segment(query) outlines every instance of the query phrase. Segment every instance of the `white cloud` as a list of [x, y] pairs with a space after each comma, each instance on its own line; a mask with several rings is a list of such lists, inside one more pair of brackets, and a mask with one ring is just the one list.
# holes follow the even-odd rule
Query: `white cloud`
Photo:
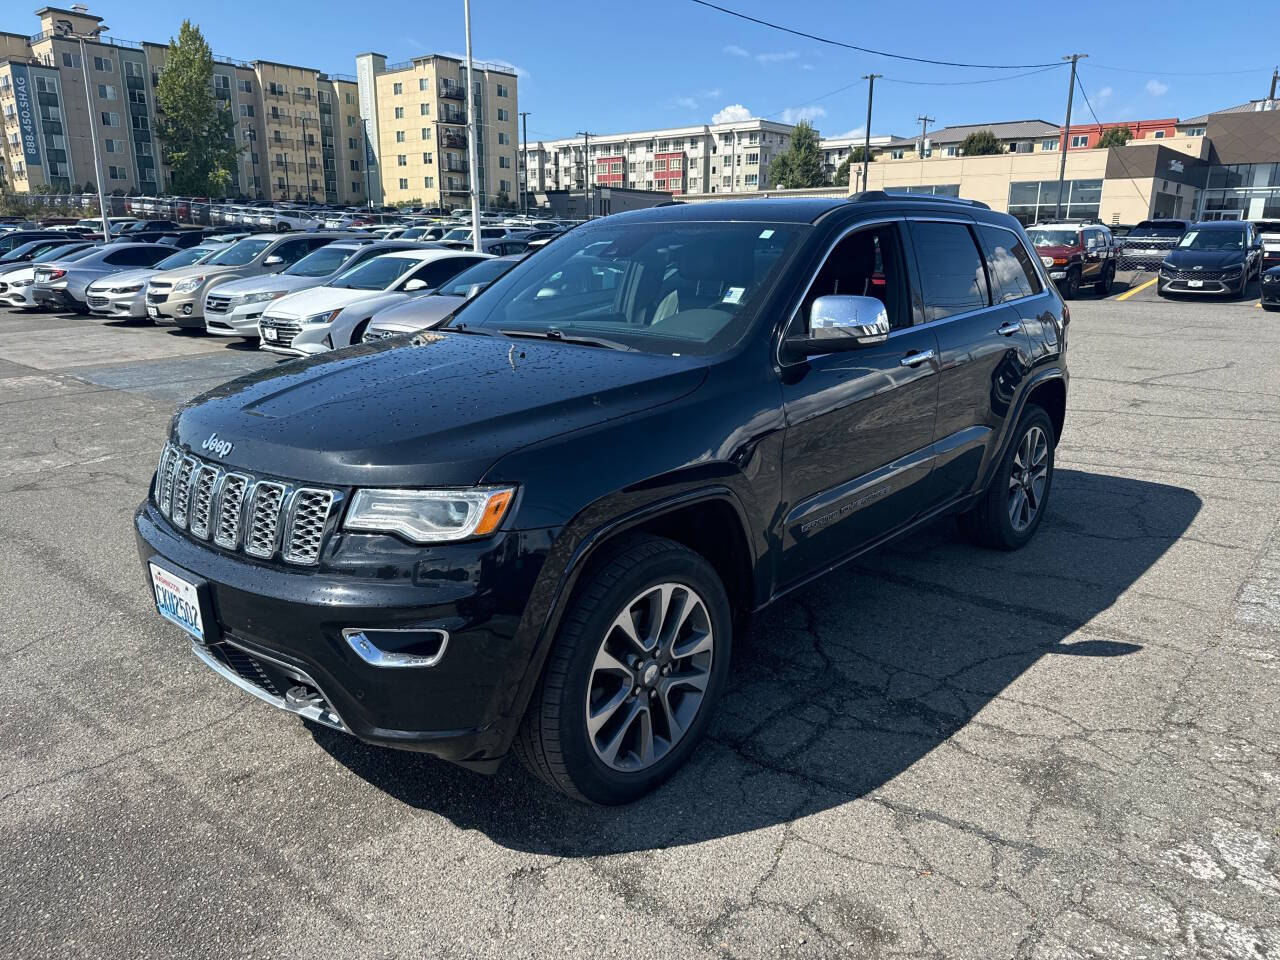
[[1113, 95], [1113, 88], [1109, 86], [1106, 86], [1097, 92], [1096, 99], [1100, 102], [1104, 102], [1110, 99]]
[[807, 71], [812, 71], [816, 69], [814, 65], [810, 63], [801, 63], [801, 69]]
[[742, 104], [733, 104], [727, 106], [713, 114], [711, 123], [716, 124], [745, 121], [752, 118], [751, 112]]
[[783, 123], [794, 124], [802, 120], [812, 121], [826, 115], [825, 109], [819, 106], [805, 106], [797, 108], [789, 108], [783, 111], [780, 118]]
[[726, 54], [745, 58], [750, 56], [749, 52], [740, 46], [734, 45], [727, 45], [721, 49]]
[[760, 63], [770, 63], [783, 62], [793, 60], [799, 56], [797, 52], [793, 51], [786, 51], [784, 52], [772, 52], [755, 54], [754, 59]]
[[865, 135], [865, 127], [858, 127], [837, 135], [833, 139], [848, 139], [864, 137]]
[[1169, 89], [1168, 85], [1152, 78], [1146, 83], [1145, 88], [1148, 94], [1156, 97], [1163, 96]]
[[699, 91], [697, 95], [699, 98], [714, 99], [721, 97], [722, 91], [718, 88]]
[[696, 98], [689, 96], [676, 97], [674, 102], [678, 106], [685, 109], [692, 110], [697, 108], [698, 102]]

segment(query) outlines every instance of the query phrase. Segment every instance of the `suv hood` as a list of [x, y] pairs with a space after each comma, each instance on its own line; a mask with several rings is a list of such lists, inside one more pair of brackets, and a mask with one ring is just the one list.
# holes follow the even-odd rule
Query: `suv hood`
[[1246, 251], [1200, 251], [1185, 249], [1175, 249], [1166, 256], [1166, 262], [1179, 269], [1193, 269], [1197, 267], [1214, 270], [1241, 265], [1245, 262]]
[[258, 271], [258, 267], [254, 262], [239, 266], [203, 264], [195, 264], [188, 266], [160, 272], [153, 276], [157, 279], [175, 282], [194, 276], [217, 276], [223, 274], [241, 271]]
[[294, 480], [340, 486], [417, 486], [474, 484], [498, 458], [531, 444], [676, 400], [694, 390], [706, 376], [699, 359], [630, 353], [561, 343], [449, 333], [427, 333], [411, 340], [366, 344], [263, 370], [230, 382], [187, 403], [175, 418], [176, 441], [206, 458], [201, 445], [214, 433], [232, 446], [225, 465]]
[[1034, 253], [1037, 257], [1064, 258], [1069, 258], [1081, 252], [1081, 247], [1072, 247], [1060, 245], [1053, 245], [1051, 246], [1033, 246]]

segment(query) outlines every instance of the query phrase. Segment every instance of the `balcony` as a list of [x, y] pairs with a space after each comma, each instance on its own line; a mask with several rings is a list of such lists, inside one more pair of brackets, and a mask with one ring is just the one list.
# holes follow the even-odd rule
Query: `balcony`
[[441, 161], [441, 169], [447, 172], [464, 173], [468, 172], [468, 164], [458, 160], [446, 160]]
[[446, 182], [441, 188], [443, 193], [448, 194], [470, 194], [470, 188], [467, 181], [454, 181]]
[[440, 86], [439, 95], [444, 98], [459, 100], [466, 100], [466, 90], [465, 86], [458, 84], [442, 83]]
[[459, 125], [464, 125], [466, 122], [466, 114], [464, 110], [458, 110], [442, 109], [438, 119], [440, 123]]
[[439, 135], [439, 141], [441, 148], [463, 149], [467, 149], [467, 137], [463, 134], [453, 131], [440, 130]]

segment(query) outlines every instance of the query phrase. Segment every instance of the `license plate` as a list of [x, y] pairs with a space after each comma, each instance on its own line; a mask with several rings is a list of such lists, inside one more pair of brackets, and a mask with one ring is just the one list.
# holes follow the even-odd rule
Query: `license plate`
[[277, 329], [270, 327], [264, 327], [262, 332], [265, 339], [269, 341], [275, 341], [277, 338]]
[[1193, 288], [1202, 288], [1204, 281], [1202, 280], [1193, 280], [1187, 280], [1188, 287]]
[[159, 318], [159, 313], [158, 308], [151, 305], [147, 305], [146, 310], [148, 316], [152, 318]]
[[157, 611], [164, 617], [184, 629], [202, 644], [205, 639], [204, 626], [201, 615], [199, 599], [196, 586], [182, 578], [158, 566], [154, 563], [149, 564]]

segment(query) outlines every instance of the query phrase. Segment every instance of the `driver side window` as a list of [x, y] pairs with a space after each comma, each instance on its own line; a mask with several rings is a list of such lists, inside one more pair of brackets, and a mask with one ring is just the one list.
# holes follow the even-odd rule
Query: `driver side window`
[[822, 265], [802, 303], [798, 323], [800, 330], [807, 332], [811, 307], [819, 297], [835, 295], [872, 297], [881, 301], [885, 306], [892, 330], [910, 326], [912, 322], [899, 224], [892, 223], [878, 225], [854, 232], [839, 242]]

